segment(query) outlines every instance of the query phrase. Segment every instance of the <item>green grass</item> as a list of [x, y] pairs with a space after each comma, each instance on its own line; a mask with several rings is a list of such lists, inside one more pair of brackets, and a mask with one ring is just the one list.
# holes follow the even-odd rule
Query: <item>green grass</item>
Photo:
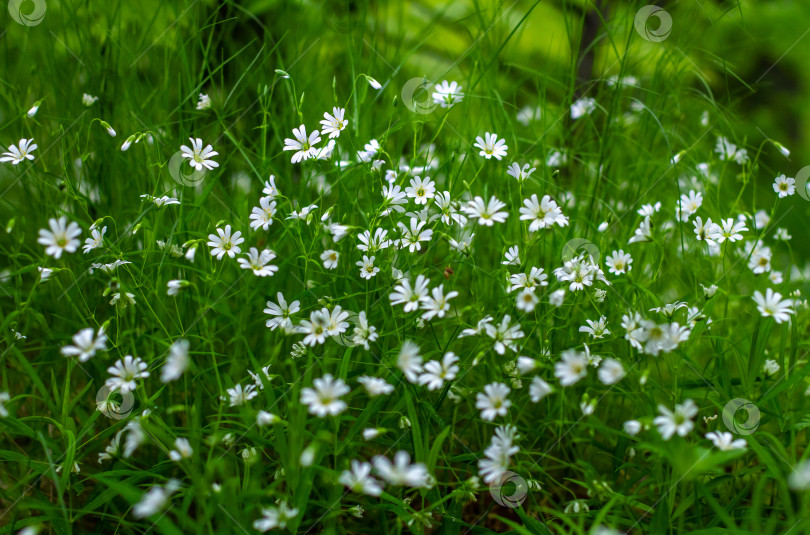
[[[641, 3], [612, 3], [599, 14], [585, 2], [197, 2], [50, 2], [40, 25], [23, 26], [4, 11], [0, 39], [0, 147], [35, 138], [34, 161], [0, 165], [0, 391], [9, 393], [8, 416], [0, 418], [0, 534], [38, 525], [44, 533], [252, 533], [262, 510], [282, 500], [299, 512], [285, 527], [292, 533], [595, 534], [600, 526], [628, 533], [802, 533], [810, 530], [809, 495], [792, 484], [791, 473], [807, 456], [808, 312], [801, 296], [789, 323], [759, 315], [753, 292], [807, 293], [806, 201], [798, 194], [779, 199], [771, 186], [776, 175], [797, 176], [810, 143], [803, 120], [806, 9], [784, 1], [772, 5], [681, 3], [670, 9], [674, 31], [660, 44], [643, 40], [632, 25]], [[461, 229], [433, 219], [433, 236], [417, 253], [391, 247], [375, 253], [378, 275], [361, 279], [357, 234], [380, 227], [394, 240], [406, 214], [381, 215], [385, 171], [401, 165], [437, 164], [426, 173], [456, 201], [496, 195], [510, 215], [504, 224], [468, 226], [475, 235], [468, 254], [451, 248]], [[278, 292], [302, 305], [295, 324], [323, 307], [365, 312], [379, 336], [369, 349], [331, 338], [293, 358], [291, 353], [304, 336], [267, 329], [264, 309]], [[352, 462], [405, 450], [436, 479], [429, 489], [387, 485], [379, 498], [352, 492], [337, 480]], [[659, 324], [688, 321], [685, 308], [668, 318], [649, 309], [682, 300], [706, 315], [674, 350], [651, 357], [626, 340], [621, 317], [634, 311]], [[497, 426], [511, 424], [520, 436], [508, 467], [528, 490], [518, 507], [502, 506], [484, 482], [472, 482]], [[283, 143], [302, 122], [310, 132], [333, 106], [345, 107], [348, 121], [330, 160], [292, 164]], [[458, 293], [445, 317], [423, 322], [388, 298], [396, 284], [393, 268]], [[151, 376], [137, 380], [131, 413], [118, 420], [97, 411], [96, 396], [114, 364], [128, 354], [142, 358]], [[458, 375], [435, 392], [409, 381], [396, 364], [400, 349], [410, 339], [427, 362], [452, 351], [460, 357]], [[83, 244], [93, 223], [108, 230], [102, 248], [52, 258], [37, 241], [38, 232], [60, 215], [80, 225]], [[209, 254], [208, 235], [228, 224], [243, 234], [242, 251], [272, 249], [278, 273], [258, 278], [226, 256], [220, 261]], [[597, 258], [607, 280], [551, 303], [569, 243]], [[554, 373], [563, 351], [589, 352], [621, 362], [626, 376], [614, 385], [604, 385], [593, 366], [578, 383], [564, 388]], [[738, 397], [755, 405], [761, 416], [743, 451], [721, 451], [703, 436], [710, 431], [730, 431], [722, 410]], [[213, 145], [218, 165], [194, 187], [172, 177], [169, 162], [191, 136]], [[316, 417], [300, 402], [302, 390], [327, 373], [348, 383], [347, 408], [336, 416]], [[458, 81], [466, 97], [450, 108], [414, 113], [408, 80]], [[696, 215], [717, 222], [743, 214], [749, 230], [711, 257], [692, 231]], [[487, 335], [458, 338], [486, 315], [518, 321], [525, 336], [501, 356]], [[531, 233], [517, 210], [531, 194], [556, 200], [570, 223]], [[533, 312], [518, 309], [507, 277], [541, 267], [549, 277]], [[651, 420], [689, 398], [700, 408], [690, 433], [665, 440]], [[79, 330], [105, 326], [108, 347], [84, 363], [59, 353]], [[508, 414], [487, 422], [476, 407], [476, 394], [495, 381], [510, 386]], [[251, 230], [249, 216], [271, 174], [279, 190], [275, 220], [268, 230]], [[271, 376], [255, 398], [233, 408], [220, 397], [267, 365]], [[97, 461], [112, 439], [135, 421], [145, 438], [132, 455]], [[190, 368], [175, 382], [159, 380], [170, 346], [182, 338], [190, 344]], [[180, 484], [157, 513], [139, 519], [133, 510], [152, 486]], [[749, 269], [750, 248], [758, 239], [772, 251], [771, 266], [785, 279], [779, 284]], [[472, 143], [493, 131], [509, 145], [503, 160], [481, 158]], [[676, 200], [694, 188], [703, 193], [703, 204], [687, 223], [675, 219]], [[627, 244], [643, 219], [636, 210], [659, 201], [649, 242]], [[748, 151], [749, 162], [721, 161], [713, 149], [720, 135]], [[384, 378], [395, 388], [389, 396], [370, 397], [357, 380], [362, 374]], [[619, 248], [633, 255], [631, 272], [611, 275], [604, 260]], [[355, 157], [372, 138], [380, 142], [381, 172]], [[605, 315], [611, 334], [594, 340], [578, 328]], [[573, 121], [569, 109], [580, 96], [596, 99], [595, 112]], [[555, 391], [535, 404], [528, 393], [533, 377], [542, 377]], [[530, 163], [535, 173], [522, 184], [505, 173], [512, 162]], [[187, 438], [194, 454], [178, 463], [169, 459], [176, 438]], [[329, 209], [331, 221], [350, 228], [337, 244], [320, 220]], [[523, 125], [516, 116], [525, 106], [541, 106], [540, 119]], [[176, 197], [181, 204], [159, 207], [140, 198], [143, 194]], [[337, 270], [325, 269], [320, 257], [327, 248], [340, 252]], [[318, 206], [308, 222], [285, 218], [310, 203]], [[501, 264], [508, 247], [520, 246], [520, 267]], [[112, 294], [129, 292], [136, 302], [128, 307], [110, 305]], [[256, 426], [260, 409], [280, 416], [280, 424]], [[516, 357], [536, 358], [537, 369], [521, 376]], [[167, 282], [178, 278], [190, 282], [177, 296], [167, 296]], [[639, 86], [611, 86], [609, 76], [634, 76]], [[637, 436], [626, 432], [622, 423], [635, 418], [645, 427]], [[211, 109], [195, 110], [199, 93], [211, 95]], [[90, 266], [127, 260], [111, 274]], [[568, 155], [561, 166], [546, 163], [557, 149]], [[763, 210], [769, 225], [755, 230], [752, 217]], [[171, 253], [197, 245], [194, 261]], [[789, 242], [774, 239], [779, 226], [794, 236]], [[714, 181], [698, 173], [700, 163], [709, 163]], [[772, 376], [762, 370], [769, 359], [780, 365]], [[81, 103], [84, 92], [100, 98], [89, 107]], [[594, 413], [585, 416], [580, 405], [593, 401]], [[381, 91], [368, 86], [366, 75], [382, 83]], [[130, 135], [143, 139], [121, 152]], [[55, 270], [42, 282], [37, 267]], [[787, 160], [773, 141], [792, 149]], [[383, 431], [366, 441], [367, 427]], [[429, 91], [412, 97], [429, 104]], [[701, 284], [718, 291], [706, 299]], [[42, 100], [34, 118], [25, 113]]]

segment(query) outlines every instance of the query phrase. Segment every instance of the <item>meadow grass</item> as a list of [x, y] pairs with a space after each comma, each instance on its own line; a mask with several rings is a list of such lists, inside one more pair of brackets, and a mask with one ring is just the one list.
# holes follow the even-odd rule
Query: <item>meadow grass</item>
[[[595, 6], [585, 2], [168, 2], [40, 2], [47, 7], [40, 21], [4, 14], [0, 95], [0, 146], [10, 154], [0, 166], [0, 323], [4, 340], [0, 346], [0, 533], [246, 533], [275, 530], [297, 533], [591, 534], [630, 533], [803, 533], [809, 530], [807, 309], [806, 178], [778, 141], [754, 130], [739, 113], [766, 78], [748, 80], [721, 54], [752, 6], [681, 5], [671, 9], [674, 31], [659, 42], [633, 27], [642, 2]], [[320, 122], [335, 108], [346, 110], [332, 148]], [[322, 132], [312, 151], [293, 139], [300, 125]], [[218, 154], [196, 174], [188, 163], [209, 143]], [[505, 141], [505, 156], [484, 157], [487, 132]], [[363, 232], [388, 231], [377, 251], [361, 250]], [[282, 320], [269, 312], [280, 296], [301, 308]], [[464, 96], [446, 92], [440, 107], [432, 96], [443, 80], [456, 81]], [[75, 239], [51, 232], [61, 217], [82, 231]], [[20, 158], [21, 140], [34, 139], [33, 159]], [[392, 205], [394, 184], [413, 194]], [[431, 178], [424, 197], [410, 181]], [[261, 262], [246, 255], [252, 247], [269, 252]], [[375, 259], [365, 279], [364, 255]]]

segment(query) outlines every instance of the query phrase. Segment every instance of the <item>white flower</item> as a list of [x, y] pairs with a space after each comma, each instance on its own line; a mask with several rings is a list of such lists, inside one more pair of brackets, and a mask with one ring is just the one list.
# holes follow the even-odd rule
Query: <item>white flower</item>
[[533, 378], [530, 387], [530, 398], [533, 403], [537, 403], [553, 391], [552, 387], [548, 383], [538, 376]]
[[607, 358], [603, 360], [598, 372], [599, 379], [603, 384], [608, 385], [615, 384], [625, 376], [625, 371], [620, 361], [611, 358]]
[[723, 137], [718, 137], [715, 150], [721, 160], [733, 160], [742, 165], [744, 163], [748, 161], [748, 157], [746, 149], [738, 149], [737, 146], [729, 142], [727, 138]]
[[38, 243], [47, 247], [44, 253], [59, 260], [63, 252], [72, 253], [76, 251], [81, 242], [76, 238], [81, 234], [81, 230], [78, 224], [74, 222], [67, 223], [67, 218], [63, 216], [58, 219], [49, 219], [50, 230], [40, 229], [39, 234]]
[[640, 224], [638, 228], [634, 232], [634, 234], [627, 243], [647, 242], [652, 240], [651, 227], [651, 221], [650, 216], [646, 216]]
[[562, 352], [561, 357], [561, 361], [555, 364], [555, 376], [559, 379], [562, 386], [571, 386], [587, 376], [588, 358], [582, 353], [573, 349], [570, 349]]
[[253, 522], [253, 528], [261, 532], [266, 532], [272, 529], [286, 529], [288, 521], [294, 519], [300, 511], [296, 508], [290, 508], [285, 501], [281, 501], [275, 506], [261, 509], [262, 514], [262, 518], [258, 519]]
[[624, 431], [628, 434], [633, 436], [637, 435], [640, 431], [642, 426], [640, 422], [636, 420], [629, 420], [624, 422], [623, 427]]
[[494, 420], [496, 416], [505, 416], [512, 402], [507, 398], [511, 390], [507, 385], [500, 383], [492, 383], [484, 386], [484, 392], [476, 394], [476, 406], [481, 412], [481, 418], [488, 421]]
[[530, 168], [530, 164], [524, 164], [522, 168], [518, 163], [513, 162], [507, 171], [507, 174], [513, 177], [520, 182], [522, 182], [529, 178], [536, 169], [534, 168]]
[[383, 379], [364, 375], [358, 378], [358, 382], [363, 385], [369, 396], [374, 397], [381, 395], [388, 395], [394, 391], [394, 386]]
[[243, 388], [240, 384], [236, 384], [233, 388], [227, 389], [229, 404], [232, 407], [242, 405], [254, 398], [259, 394], [254, 384], [250, 384]]
[[251, 247], [247, 254], [247, 258], [238, 258], [237, 261], [242, 269], [251, 269], [254, 275], [259, 277], [272, 276], [280, 269], [275, 265], [268, 264], [277, 256], [274, 252], [266, 249], [259, 252], [257, 248]]
[[301, 390], [301, 403], [307, 405], [310, 413], [322, 418], [328, 415], [336, 415], [342, 412], [348, 406], [340, 398], [351, 391], [344, 381], [338, 378], [336, 380], [331, 374], [327, 374], [322, 377], [313, 381], [314, 388], [305, 388]]
[[524, 289], [517, 295], [515, 305], [517, 309], [527, 313], [533, 311], [540, 300], [532, 289]]
[[103, 245], [103, 240], [105, 232], [106, 234], [107, 227], [105, 225], [99, 232], [99, 228], [91, 228], [91, 237], [87, 238], [83, 247], [83, 253], [86, 254], [92, 250], [99, 248]]
[[281, 422], [281, 418], [277, 415], [263, 410], [260, 410], [257, 414], [256, 423], [259, 427], [263, 427], [269, 425], [273, 425], [277, 423]]
[[434, 102], [443, 108], [449, 108], [463, 100], [464, 94], [461, 87], [454, 81], [449, 83], [445, 80], [438, 85], [434, 86], [435, 91], [432, 95]]
[[689, 195], [681, 195], [680, 199], [676, 203], [676, 216], [682, 221], [687, 222], [694, 213], [699, 209], [702, 204], [703, 200], [702, 194], [693, 190], [689, 192]]
[[533, 121], [538, 121], [542, 116], [542, 109], [538, 106], [531, 106], [527, 105], [520, 109], [516, 115], [516, 120], [525, 126], [527, 126]]
[[374, 230], [373, 238], [370, 231], [368, 230], [357, 236], [362, 243], [357, 245], [358, 249], [363, 252], [374, 253], [379, 250], [390, 247], [392, 241], [387, 239], [388, 231], [380, 228]]
[[98, 102], [98, 97], [85, 93], [84, 93], [82, 97], [82, 102], [84, 106], [89, 107], [93, 105], [97, 100]]
[[370, 256], [363, 255], [363, 259], [355, 263], [360, 269], [360, 276], [364, 279], [369, 280], [377, 274], [381, 270], [374, 265], [375, 256], [368, 257]]
[[164, 206], [173, 205], [177, 205], [181, 204], [179, 200], [175, 198], [166, 196], [156, 197], [146, 194], [139, 196], [148, 201], [152, 202], [159, 208]]
[[777, 176], [774, 182], [773, 187], [774, 191], [777, 193], [779, 198], [783, 198], [794, 194], [796, 188], [795, 183], [795, 179], [791, 177], [786, 177], [783, 173], [782, 175]]
[[590, 334], [592, 338], [599, 339], [611, 333], [606, 324], [607, 321], [605, 316], [601, 316], [598, 321], [586, 320], [588, 326], [582, 326], [579, 328], [579, 332], [584, 332]]
[[352, 334], [352, 342], [357, 345], [362, 346], [367, 352], [370, 348], [370, 343], [376, 341], [379, 335], [376, 328], [368, 323], [365, 311], [361, 311], [358, 315], [354, 330]]
[[140, 501], [132, 507], [132, 513], [135, 518], [141, 519], [149, 517], [161, 511], [165, 506], [171, 495], [179, 486], [179, 482], [172, 479], [167, 483], [165, 487], [157, 486], [153, 486], [142, 496]]
[[763, 317], [773, 317], [776, 323], [782, 323], [789, 320], [789, 315], [795, 313], [791, 308], [792, 304], [792, 300], [782, 300], [782, 295], [768, 288], [765, 295], [758, 291], [755, 291], [752, 299], [756, 302], [758, 310]]
[[254, 207], [249, 217], [251, 220], [250, 227], [257, 231], [259, 227], [266, 231], [273, 222], [273, 217], [275, 216], [277, 203], [269, 196], [260, 198], [260, 207]]
[[519, 323], [511, 324], [511, 316], [507, 314], [502, 319], [498, 327], [486, 322], [483, 326], [486, 334], [495, 341], [493, 348], [499, 355], [503, 355], [508, 347], [513, 352], [517, 351], [515, 340], [525, 337]]
[[211, 100], [207, 94], [200, 93], [198, 99], [196, 107], [197, 110], [205, 110], [211, 108]]
[[410, 340], [406, 340], [400, 349], [397, 359], [397, 366], [409, 382], [413, 383], [417, 383], [420, 375], [423, 371], [422, 358], [419, 354], [420, 350], [418, 345]]
[[654, 204], [645, 204], [636, 212], [643, 217], [651, 216], [660, 211], [661, 207], [661, 202], [657, 202]]
[[687, 435], [694, 427], [692, 420], [698, 413], [698, 408], [692, 399], [688, 399], [682, 404], [677, 404], [674, 411], [670, 411], [667, 407], [659, 404], [658, 409], [661, 415], [656, 417], [653, 421], [664, 440], [668, 440], [676, 433], [682, 437]]
[[86, 328], [81, 330], [73, 336], [73, 345], [66, 346], [61, 349], [61, 353], [67, 357], [74, 356], [78, 356], [79, 362], [85, 362], [94, 357], [97, 351], [106, 351], [106, 343], [108, 339], [104, 331], [104, 327], [100, 327], [97, 334], [96, 334], [93, 328]]
[[409, 279], [403, 279], [395, 286], [393, 291], [389, 296], [392, 305], [403, 304], [405, 313], [417, 310], [421, 301], [425, 299], [428, 294], [428, 279], [421, 274], [417, 276], [414, 284], [412, 286]]
[[293, 210], [287, 218], [288, 219], [299, 219], [305, 221], [309, 224], [312, 211], [319, 207], [315, 204], [311, 204], [300, 209], [300, 211]]
[[431, 240], [433, 235], [433, 230], [424, 228], [427, 223], [413, 218], [410, 221], [410, 228], [406, 226], [401, 222], [397, 223], [402, 237], [395, 241], [402, 250], [407, 247], [410, 252], [420, 251], [422, 247], [420, 242], [424, 241], [427, 242]]
[[788, 479], [788, 482], [791, 489], [796, 490], [806, 490], [810, 489], [810, 460], [804, 460], [794, 467]]
[[216, 230], [218, 235], [213, 234], [209, 234], [207, 245], [211, 247], [211, 255], [216, 256], [219, 261], [226, 253], [230, 258], [234, 258], [237, 254], [241, 253], [241, 248], [237, 246], [245, 241], [241, 236], [241, 232], [238, 231], [231, 235], [231, 225], [226, 225], [225, 230], [218, 228]]
[[325, 269], [336, 269], [338, 265], [339, 257], [339, 252], [330, 249], [323, 252], [320, 256], [321, 260]]
[[332, 114], [324, 113], [324, 119], [319, 122], [323, 125], [322, 133], [329, 136], [330, 139], [337, 138], [339, 137], [341, 132], [345, 129], [348, 124], [348, 120], [344, 120], [345, 112], [344, 108], [333, 107]]
[[303, 341], [303, 344], [311, 346], [324, 343], [327, 336], [327, 329], [330, 318], [328, 314], [324, 314], [321, 310], [317, 310], [310, 313], [310, 320], [302, 320], [299, 325], [295, 328], [295, 331], [306, 335]]
[[633, 260], [630, 254], [626, 253], [622, 250], [614, 251], [606, 258], [606, 263], [609, 272], [615, 275], [620, 275], [625, 274], [631, 270]]
[[423, 179], [418, 175], [410, 180], [410, 186], [405, 188], [405, 192], [408, 198], [413, 198], [417, 205], [425, 205], [428, 199], [434, 198], [436, 190], [434, 182], [428, 176]]
[[169, 354], [164, 365], [161, 370], [160, 382], [167, 383], [179, 379], [189, 366], [189, 342], [184, 339], [179, 339], [172, 344], [169, 349]]
[[182, 157], [189, 159], [190, 166], [195, 168], [197, 171], [201, 171], [204, 166], [207, 170], [211, 170], [219, 166], [218, 163], [210, 159], [220, 153], [214, 151], [212, 145], [208, 145], [203, 148], [203, 141], [199, 138], [189, 138], [192, 145], [192, 149], [185, 145], [181, 146]]
[[190, 445], [189, 441], [185, 438], [176, 438], [174, 444], [174, 450], [170, 451], [169, 454], [170, 459], [176, 462], [189, 458], [193, 455], [193, 450]]
[[20, 139], [18, 146], [12, 145], [8, 146], [8, 152], [4, 152], [0, 157], [0, 162], [10, 162], [14, 165], [17, 165], [27, 159], [33, 161], [34, 157], [31, 153], [39, 147], [33, 143], [33, 139]]
[[117, 292], [112, 295], [112, 299], [110, 301], [110, 305], [115, 305], [120, 303], [122, 308], [125, 308], [129, 305], [135, 304], [134, 294], [128, 292], [120, 293], [122, 292]]
[[345, 333], [349, 326], [349, 324], [346, 320], [349, 316], [351, 312], [344, 311], [340, 305], [336, 305], [331, 312], [324, 307], [321, 311], [324, 315], [328, 317], [326, 334], [329, 336], [337, 336], [343, 333]]
[[506, 265], [520, 265], [519, 250], [518, 246], [511, 246], [505, 254], [505, 260], [502, 261], [501, 264]]
[[150, 375], [147, 369], [147, 365], [141, 358], [128, 355], [123, 359], [116, 362], [114, 366], [109, 367], [107, 370], [113, 377], [108, 378], [105, 383], [112, 391], [119, 390], [122, 394], [126, 394], [136, 389], [137, 385], [136, 380], [146, 378]]
[[421, 317], [425, 320], [430, 320], [435, 317], [442, 318], [445, 316], [446, 312], [450, 310], [449, 300], [459, 295], [458, 291], [451, 291], [444, 295], [443, 290], [443, 284], [431, 290], [431, 295], [425, 297], [422, 301], [422, 309], [426, 311]]
[[570, 112], [571, 118], [575, 120], [591, 113], [596, 109], [596, 101], [592, 98], [588, 97], [584, 97], [577, 100], [571, 105]]
[[179, 294], [180, 290], [188, 286], [189, 285], [188, 281], [182, 280], [169, 280], [167, 283], [167, 295], [171, 296], [175, 296]]
[[28, 118], [33, 118], [37, 113], [41, 104], [42, 100], [38, 101], [31, 107], [27, 113]]
[[456, 376], [460, 368], [455, 364], [460, 359], [452, 352], [447, 352], [443, 357], [441, 362], [433, 360], [426, 363], [423, 368], [424, 372], [418, 378], [419, 383], [427, 386], [428, 390], [436, 390], [441, 389], [444, 385], [445, 381], [452, 381]]
[[292, 150], [296, 151], [291, 158], [291, 162], [295, 164], [299, 162], [316, 156], [318, 150], [313, 146], [322, 140], [317, 129], [307, 136], [305, 125], [302, 124], [299, 128], [294, 128], [293, 133], [294, 139], [286, 138], [283, 150]]
[[372, 461], [375, 469], [380, 477], [382, 477], [388, 484], [396, 486], [407, 486], [417, 488], [422, 487], [426, 488], [431, 486], [432, 478], [428, 472], [426, 466], [421, 463], [410, 464], [410, 455], [405, 451], [399, 451], [395, 454], [393, 463], [383, 456], [378, 455], [374, 457]]
[[526, 220], [531, 221], [529, 228], [529, 232], [535, 232], [544, 228], [549, 228], [554, 225], [567, 226], [569, 223], [568, 217], [564, 216], [561, 209], [557, 204], [550, 196], [546, 195], [539, 202], [537, 195], [533, 194], [529, 199], [523, 199], [524, 206], [519, 208], [520, 215], [520, 220]]
[[383, 186], [382, 192], [384, 208], [380, 215], [382, 217], [388, 216], [393, 211], [400, 213], [404, 212], [405, 208], [400, 205], [408, 203], [406, 193], [402, 191], [400, 185], [391, 184]]
[[369, 463], [352, 460], [351, 465], [351, 470], [346, 470], [342, 472], [337, 481], [349, 488], [353, 492], [360, 493], [372, 496], [380, 496], [382, 492], [382, 487], [379, 481], [371, 476], [372, 465]]
[[293, 326], [291, 319], [292, 315], [300, 311], [300, 302], [296, 300], [288, 305], [282, 293], [278, 291], [277, 296], [278, 304], [267, 300], [267, 308], [262, 312], [274, 316], [266, 321], [266, 326], [272, 330], [279, 328], [287, 332], [292, 332]]
[[506, 211], [499, 211], [507, 205], [491, 195], [491, 197], [487, 204], [482, 197], [477, 196], [461, 208], [471, 219], [477, 219], [479, 225], [488, 226], [492, 226], [496, 223], [504, 223], [509, 215]]
[[539, 366], [538, 362], [534, 359], [530, 357], [524, 356], [518, 356], [515, 365], [521, 375], [524, 375], [532, 372], [536, 370]]
[[37, 269], [40, 275], [40, 282], [44, 282], [50, 279], [50, 278], [54, 272], [54, 269], [38, 266]]
[[493, 133], [485, 132], [485, 138], [477, 137], [474, 146], [480, 149], [479, 155], [483, 156], [487, 159], [494, 157], [498, 160], [501, 160], [507, 153], [508, 146], [505, 145], [505, 139], [498, 139], [497, 135]]
[[769, 376], [776, 374], [780, 368], [779, 363], [772, 359], [767, 359], [763, 365], [763, 372]]
[[739, 221], [735, 222], [733, 218], [729, 218], [721, 221], [721, 225], [713, 225], [709, 238], [719, 244], [727, 240], [731, 242], [742, 240], [743, 236], [739, 233], [748, 230], [743, 221]]
[[382, 88], [381, 84], [375, 79], [371, 77], [367, 76], [366, 77], [366, 78], [369, 84], [373, 89], [378, 90]]
[[358, 159], [363, 162], [371, 162], [374, 158], [380, 151], [381, 148], [378, 141], [376, 139], [372, 139], [370, 142], [364, 145], [364, 150], [357, 152]]
[[727, 451], [741, 449], [746, 449], [746, 441], [741, 438], [735, 440], [731, 432], [709, 432], [704, 436], [711, 441], [715, 447], [723, 451]]

